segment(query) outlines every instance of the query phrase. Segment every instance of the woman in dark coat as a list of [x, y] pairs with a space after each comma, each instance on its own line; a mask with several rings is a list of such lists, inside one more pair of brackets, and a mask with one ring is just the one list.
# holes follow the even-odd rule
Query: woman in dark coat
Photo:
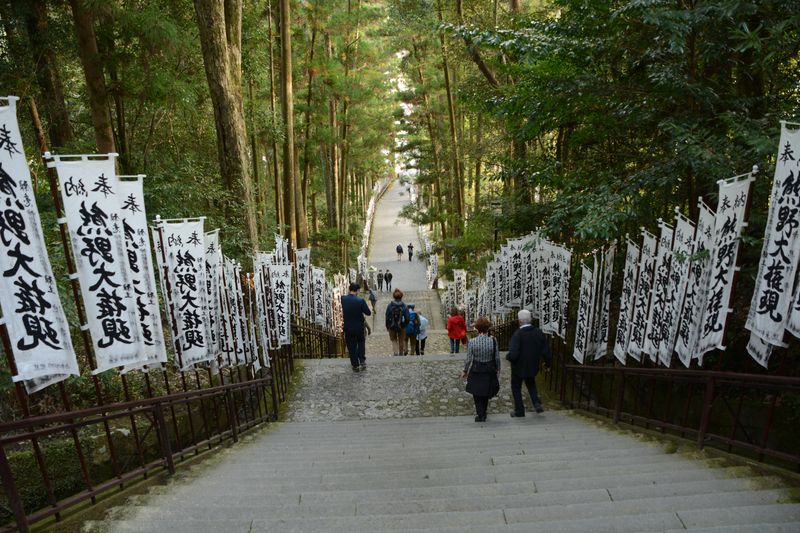
[[466, 379], [466, 391], [473, 395], [476, 411], [475, 422], [486, 422], [488, 403], [489, 399], [497, 395], [499, 388], [498, 374], [500, 369], [500, 360], [499, 349], [496, 339], [488, 335], [488, 331], [491, 325], [488, 319], [484, 317], [479, 317], [473, 324], [479, 335], [469, 341], [464, 369], [461, 375], [462, 379]]

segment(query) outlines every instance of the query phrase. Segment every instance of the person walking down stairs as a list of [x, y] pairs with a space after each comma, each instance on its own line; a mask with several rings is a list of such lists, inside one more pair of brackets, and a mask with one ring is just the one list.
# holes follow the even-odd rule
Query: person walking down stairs
[[486, 317], [479, 317], [474, 324], [475, 328], [480, 334], [469, 342], [465, 359], [464, 369], [460, 377], [466, 381], [465, 391], [473, 395], [476, 412], [475, 422], [485, 422], [487, 417], [487, 411], [489, 399], [495, 397], [499, 391], [499, 383], [498, 374], [500, 370], [500, 360], [498, 343], [496, 339], [487, 334], [491, 324]]
[[407, 354], [407, 346], [406, 327], [410, 321], [409, 312], [407, 306], [402, 300], [403, 294], [400, 289], [393, 290], [393, 301], [388, 304], [385, 315], [385, 324], [392, 344], [393, 356], [401, 356]]
[[371, 312], [367, 304], [364, 299], [358, 296], [358, 292], [360, 288], [359, 283], [351, 283], [349, 286], [349, 294], [342, 296], [341, 299], [343, 318], [343, 330], [350, 360], [354, 372], [358, 372], [366, 369], [365, 354], [365, 315], [370, 316]]
[[448, 336], [450, 340], [450, 354], [458, 354], [461, 341], [466, 335], [466, 325], [464, 317], [461, 315], [456, 307], [452, 307], [448, 318], [447, 325]]
[[399, 261], [401, 261], [403, 253], [403, 248], [401, 244], [399, 242], [396, 247], [397, 259]]
[[417, 346], [417, 338], [419, 331], [419, 327], [420, 323], [418, 315], [415, 310], [415, 304], [408, 304], [409, 316], [409, 321], [406, 327], [406, 334], [408, 341], [408, 345], [409, 351], [413, 354], [420, 355]]
[[540, 359], [543, 359], [545, 371], [549, 371], [553, 359], [547, 339], [540, 329], [532, 325], [532, 316], [530, 311], [523, 309], [518, 312], [519, 328], [511, 337], [506, 358], [511, 364], [511, 372], [510, 385], [515, 409], [510, 413], [510, 417], [525, 417], [525, 409], [522, 396], [522, 383], [526, 384], [534, 409], [538, 414], [544, 411], [537, 391], [535, 379], [539, 369]]
[[392, 290], [392, 285], [391, 285], [393, 277], [393, 274], [387, 269], [384, 275], [384, 280], [386, 284], [386, 290], [389, 292], [393, 291]]
[[378, 291], [382, 291], [383, 289], [384, 278], [384, 274], [382, 269], [379, 269], [377, 275], [377, 283]]
[[418, 317], [419, 323], [416, 346], [415, 351], [416, 355], [424, 356], [426, 340], [428, 335], [427, 330], [429, 324], [429, 320], [424, 316], [421, 310], [415, 310]]
[[412, 243], [410, 242], [407, 247], [409, 261], [412, 261], [414, 247]]

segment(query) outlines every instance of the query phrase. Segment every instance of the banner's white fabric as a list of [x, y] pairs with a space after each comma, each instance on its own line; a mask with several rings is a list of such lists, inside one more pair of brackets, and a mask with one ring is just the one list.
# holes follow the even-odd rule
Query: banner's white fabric
[[572, 252], [564, 247], [559, 247], [560, 251], [557, 256], [558, 260], [557, 265], [561, 272], [560, 303], [560, 309], [559, 326], [557, 334], [561, 339], [566, 341], [567, 324], [569, 313], [569, 290], [571, 274], [571, 266]]
[[508, 242], [509, 281], [509, 296], [508, 301], [509, 307], [520, 307], [522, 302], [523, 286], [524, 279], [523, 274], [523, 247], [526, 242], [522, 239], [513, 239]]
[[207, 300], [209, 311], [209, 347], [211, 352], [215, 357], [221, 352], [220, 341], [222, 321], [221, 296], [221, 268], [222, 254], [219, 239], [219, 228], [205, 233], [205, 259]]
[[298, 292], [299, 307], [300, 311], [300, 316], [305, 319], [309, 319], [310, 299], [309, 295], [310, 279], [310, 249], [305, 248], [303, 249], [298, 249], [296, 253]]
[[31, 393], [73, 375], [78, 375], [79, 371], [67, 321], [60, 301], [56, 284], [47, 252], [29, 170], [23, 147], [16, 115], [16, 97], [0, 98], [5, 105], [0, 106], [0, 207], [0, 268], [3, 274], [0, 278], [0, 290], [5, 297], [0, 298], [0, 306], [7, 329], [17, 371], [13, 381], [28, 380], [25, 385]]
[[[758, 274], [749, 312], [746, 327], [763, 340], [774, 345], [782, 344], [785, 330], [792, 312], [792, 290], [800, 257], [800, 206], [800, 128], [790, 128], [783, 122], [778, 150], [769, 210]], [[798, 328], [792, 327], [793, 333], [798, 334]], [[760, 354], [765, 354], [766, 350], [760, 350]], [[766, 363], [756, 358], [762, 364]]]
[[787, 330], [792, 333], [795, 337], [800, 338], [800, 282], [798, 282], [789, 312], [790, 313], [787, 325]]
[[166, 265], [171, 286], [177, 332], [181, 370], [189, 369], [194, 364], [214, 358], [208, 346], [209, 332], [209, 322], [205, 275], [205, 246], [204, 219], [192, 221], [161, 223], [162, 233], [161, 238], [166, 254]]
[[144, 347], [136, 311], [136, 303], [127, 261], [123, 230], [120, 224], [121, 214], [117, 180], [115, 174], [115, 154], [104, 156], [81, 156], [77, 159], [52, 156], [48, 166], [53, 166], [58, 174], [65, 216], [70, 237], [96, 364], [95, 373], [126, 365], [133, 365], [144, 362]]
[[247, 363], [245, 339], [243, 328], [244, 321], [241, 315], [241, 309], [239, 301], [239, 269], [235, 261], [223, 256], [223, 278], [225, 285], [225, 295], [227, 300], [227, 304], [232, 341], [233, 351], [231, 355], [231, 364], [236, 365]]
[[326, 288], [325, 271], [324, 269], [312, 266], [312, 288], [313, 308], [314, 320], [317, 325], [323, 326], [327, 326], [325, 305], [326, 299]]
[[664, 313], [664, 325], [666, 329], [666, 338], [661, 345], [658, 356], [661, 363], [666, 366], [670, 366], [673, 352], [676, 344], [676, 338], [687, 287], [689, 266], [689, 257], [693, 249], [695, 237], [695, 224], [685, 216], [676, 211], [676, 220], [672, 251], [672, 261], [667, 290], [667, 303]]
[[624, 366], [626, 359], [630, 338], [632, 319], [635, 303], [635, 292], [638, 273], [640, 251], [638, 245], [626, 237], [626, 257], [622, 282], [622, 291], [620, 297], [620, 308], [614, 347], [614, 355]]
[[765, 341], [753, 332], [751, 332], [748, 343], [746, 347], [747, 351], [756, 362], [765, 368], [768, 368], [768, 362], [773, 350], [773, 345]]
[[156, 269], [158, 273], [158, 280], [162, 298], [164, 302], [165, 314], [170, 334], [172, 338], [172, 346], [175, 354], [179, 353], [180, 349], [177, 330], [177, 326], [170, 310], [174, 308], [174, 302], [172, 292], [166, 288], [172, 286], [173, 281], [169, 281], [169, 273], [166, 267], [165, 251], [162, 246], [161, 231], [157, 221], [156, 225], [150, 227], [150, 233], [155, 251]]
[[701, 322], [701, 329], [697, 352], [701, 362], [703, 354], [715, 348], [724, 349], [722, 344], [725, 325], [730, 311], [728, 307], [731, 295], [732, 285], [739, 245], [739, 239], [742, 231], [750, 187], [754, 179], [751, 173], [747, 179], [733, 179], [719, 182], [719, 200], [716, 215], [710, 275], [710, 287]]
[[588, 347], [590, 334], [593, 282], [594, 272], [581, 262], [581, 282], [579, 292], [579, 304], [577, 317], [573, 356], [579, 363], [583, 364]]
[[659, 220], [660, 232], [656, 256], [653, 283], [650, 297], [651, 301], [649, 310], [643, 351], [649, 355], [650, 360], [657, 361], [663, 345], [669, 332], [664, 320], [667, 307], [671, 308], [671, 303], [667, 299], [669, 295], [669, 275], [672, 257], [672, 243], [675, 230], [667, 223]]
[[275, 234], [275, 248], [273, 254], [276, 264], [289, 264], [289, 245], [288, 240], [279, 234]]
[[134, 293], [144, 348], [144, 360], [136, 365], [126, 366], [123, 372], [146, 365], [158, 365], [167, 361], [166, 345], [163, 335], [161, 315], [157, 294], [144, 202], [142, 176], [120, 177], [117, 184], [128, 265]]
[[682, 364], [688, 368], [693, 358], [697, 357], [697, 344], [699, 336], [700, 321], [708, 292], [711, 258], [710, 251], [713, 245], [715, 214], [704, 202], [698, 201], [699, 212], [692, 252], [689, 261], [686, 293], [680, 314], [675, 346], [675, 350]]
[[455, 301], [455, 305], [460, 308], [465, 308], [466, 304], [465, 297], [466, 299], [467, 283], [467, 275], [465, 270], [456, 269], [453, 273], [454, 279]]
[[654, 235], [642, 229], [643, 238], [640, 257], [639, 272], [636, 287], [634, 306], [632, 314], [631, 325], [628, 348], [628, 352], [635, 360], [640, 361], [645, 348], [645, 333], [650, 304], [650, 298], [655, 272], [655, 256], [657, 241]]
[[609, 345], [610, 312], [611, 292], [611, 287], [613, 276], [613, 268], [616, 249], [616, 241], [613, 241], [608, 247], [603, 257], [602, 287], [597, 289], [599, 293], [598, 302], [599, 324], [596, 348], [594, 358], [599, 359], [603, 357], [608, 353]]
[[290, 296], [292, 276], [292, 264], [285, 265], [273, 265], [269, 267], [270, 288], [273, 296], [273, 302], [276, 312], [278, 339], [280, 345], [287, 345], [291, 344], [291, 327], [290, 304]]

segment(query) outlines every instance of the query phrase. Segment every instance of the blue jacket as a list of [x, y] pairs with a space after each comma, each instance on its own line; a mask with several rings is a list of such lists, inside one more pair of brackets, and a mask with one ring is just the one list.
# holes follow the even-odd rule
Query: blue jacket
[[364, 324], [365, 322], [364, 315], [371, 316], [371, 312], [364, 299], [356, 295], [348, 294], [341, 297], [343, 316], [343, 331], [347, 333], [364, 333]]

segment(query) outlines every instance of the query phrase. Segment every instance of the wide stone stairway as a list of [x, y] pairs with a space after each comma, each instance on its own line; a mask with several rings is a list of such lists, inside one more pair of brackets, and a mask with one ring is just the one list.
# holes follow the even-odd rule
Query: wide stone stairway
[[487, 423], [473, 422], [471, 397], [464, 393], [457, 374], [462, 362], [448, 356], [419, 358], [385, 358], [370, 362], [367, 372], [353, 374], [346, 360], [307, 361], [282, 421], [244, 438], [242, 442], [179, 474], [168, 484], [151, 488], [147, 495], [132, 497], [125, 506], [112, 510], [104, 520], [85, 525], [91, 531], [246, 532], [250, 531], [295, 532], [446, 531], [459, 532], [682, 531], [757, 532], [800, 532], [800, 505], [794, 503], [777, 478], [761, 475], [748, 468], [683, 452], [681, 448], [605, 426], [574, 414], [550, 410], [511, 420], [507, 384], [491, 405]]

